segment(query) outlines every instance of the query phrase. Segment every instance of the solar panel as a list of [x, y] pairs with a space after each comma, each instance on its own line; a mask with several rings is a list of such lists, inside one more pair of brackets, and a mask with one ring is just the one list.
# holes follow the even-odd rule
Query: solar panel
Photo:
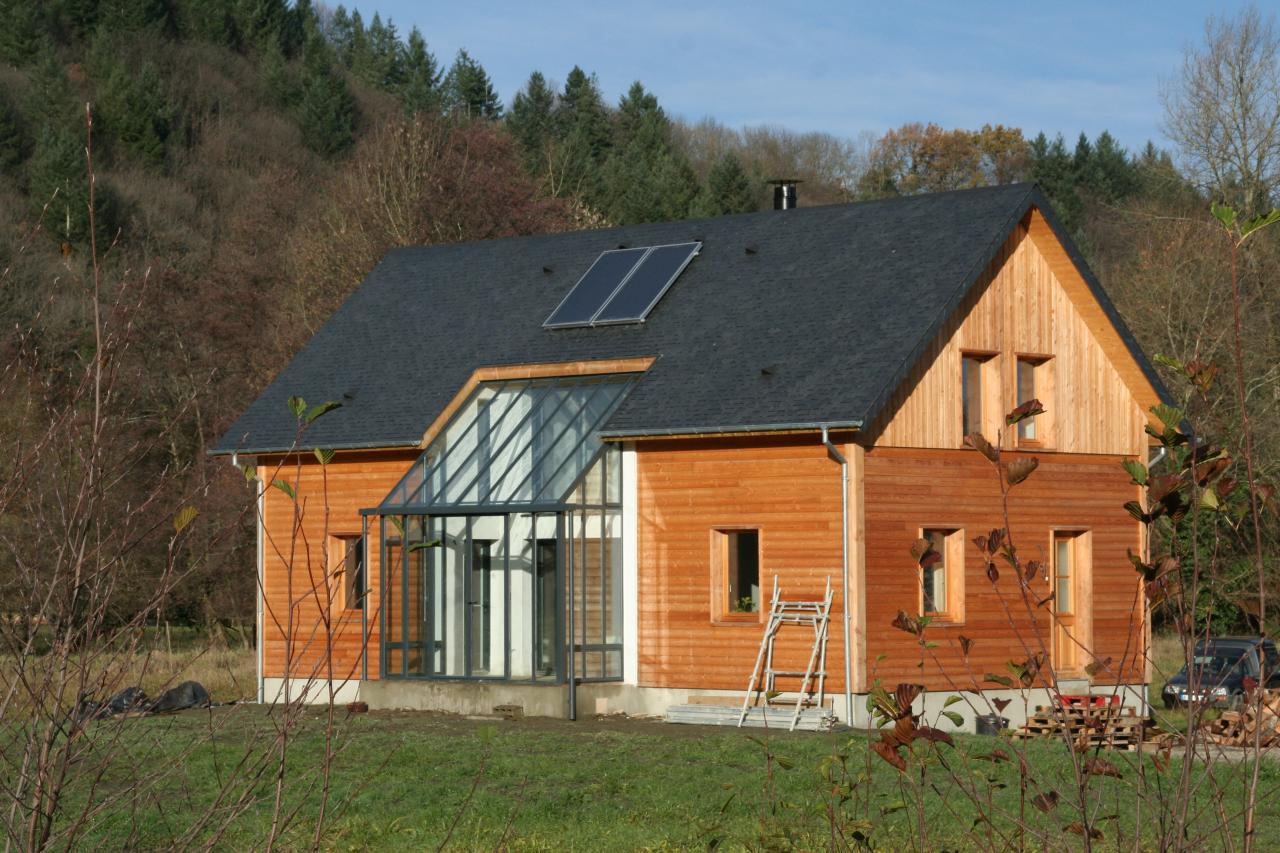
[[702, 243], [692, 242], [653, 247], [603, 307], [592, 319], [593, 325], [613, 323], [637, 322], [644, 319], [665, 293], [698, 251]]
[[544, 327], [587, 325], [605, 304], [648, 251], [645, 247], [613, 250], [602, 253], [569, 293], [565, 297], [544, 323]]

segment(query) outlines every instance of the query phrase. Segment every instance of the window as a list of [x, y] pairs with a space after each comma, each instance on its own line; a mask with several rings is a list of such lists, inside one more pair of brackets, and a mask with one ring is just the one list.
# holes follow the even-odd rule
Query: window
[[761, 609], [760, 544], [760, 531], [756, 529], [726, 529], [713, 531], [713, 543], [715, 562], [713, 580], [718, 590], [717, 615], [723, 618], [750, 618], [755, 621]]
[[973, 353], [964, 353], [961, 358], [962, 424], [962, 435], [967, 436], [975, 432], [981, 432], [984, 424], [984, 396], [988, 391], [987, 375], [993, 362], [993, 356], [989, 354]]
[[336, 554], [339, 564], [338, 575], [339, 585], [342, 591], [342, 602], [345, 610], [358, 610], [362, 608], [365, 591], [365, 550], [363, 537], [359, 535], [342, 535], [334, 537], [336, 547], [330, 551]]
[[1038, 356], [1020, 356], [1017, 361], [1016, 376], [1016, 396], [1015, 405], [1019, 406], [1033, 399], [1039, 399], [1046, 410], [1046, 414], [1023, 420], [1017, 424], [1017, 440], [1019, 445], [1040, 446], [1048, 442], [1048, 405], [1047, 401], [1050, 391], [1049, 359]]
[[929, 544], [921, 557], [921, 595], [920, 610], [922, 614], [947, 621], [959, 622], [963, 620], [964, 572], [963, 531], [955, 528], [924, 528], [921, 532], [921, 538]]
[[1052, 535], [1051, 566], [1049, 575], [1050, 589], [1053, 599], [1053, 666], [1064, 673], [1079, 674], [1086, 656], [1082, 653], [1089, 648], [1092, 629], [1090, 613], [1087, 605], [1091, 592], [1090, 566], [1091, 558], [1090, 535], [1087, 531], [1054, 531]]

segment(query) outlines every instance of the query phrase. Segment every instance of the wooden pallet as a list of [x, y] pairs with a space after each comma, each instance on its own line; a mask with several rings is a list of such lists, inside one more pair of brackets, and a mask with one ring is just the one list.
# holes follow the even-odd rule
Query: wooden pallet
[[1142, 741], [1145, 722], [1132, 707], [1122, 707], [1105, 696], [1095, 697], [1066, 696], [1062, 706], [1038, 706], [1035, 714], [1031, 715], [1024, 726], [1011, 734], [1019, 740], [1069, 737], [1080, 747], [1096, 747], [1132, 751], [1138, 749]]

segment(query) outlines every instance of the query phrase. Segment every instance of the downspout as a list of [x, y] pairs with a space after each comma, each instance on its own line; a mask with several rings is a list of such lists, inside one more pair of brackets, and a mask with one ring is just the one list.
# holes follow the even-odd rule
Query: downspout
[[824, 425], [821, 429], [822, 433], [822, 442], [829, 454], [841, 467], [842, 543], [842, 596], [844, 673], [846, 724], [853, 727], [851, 628], [851, 611], [849, 599], [849, 519], [848, 496], [848, 463], [846, 458], [830, 440], [828, 427]]
[[256, 561], [257, 586], [256, 595], [256, 630], [257, 698], [258, 705], [265, 703], [264, 654], [264, 628], [265, 618], [264, 614], [265, 580], [264, 566], [265, 546], [264, 540], [265, 514], [265, 485], [260, 478], [254, 480], [257, 484], [257, 528]]
[[[368, 515], [362, 512], [361, 516], [362, 528], [360, 546], [362, 550], [361, 555], [362, 568], [361, 589], [357, 591], [361, 594], [361, 631], [362, 635], [361, 656], [361, 682], [368, 682], [368, 646], [369, 642], [368, 623], [368, 594], [370, 567], [368, 529]], [[381, 559], [378, 566], [381, 572]]]

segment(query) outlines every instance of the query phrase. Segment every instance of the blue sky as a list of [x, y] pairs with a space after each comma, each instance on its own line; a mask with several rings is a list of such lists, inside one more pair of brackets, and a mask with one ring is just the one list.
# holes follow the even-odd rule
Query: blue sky
[[691, 120], [709, 116], [732, 126], [775, 123], [797, 131], [820, 130], [851, 138], [863, 130], [878, 133], [909, 121], [934, 121], [946, 127], [974, 128], [989, 122], [1020, 126], [1027, 134], [1064, 132], [1070, 141], [1082, 129], [1092, 136], [1106, 128], [1130, 148], [1152, 139], [1162, 145], [1159, 86], [1178, 70], [1184, 45], [1201, 41], [1206, 15], [1238, 10], [1244, 2], [1089, 0], [1068, 3], [904, 2], [694, 2], [571, 3], [554, 0], [527, 2], [411, 2], [407, 0], [355, 0], [367, 23], [374, 11], [390, 17], [404, 35], [415, 24], [445, 66], [462, 46], [488, 70], [506, 105], [535, 68], [559, 84], [575, 63], [597, 74], [605, 97], [614, 102], [636, 78], [656, 94], [668, 112]]

